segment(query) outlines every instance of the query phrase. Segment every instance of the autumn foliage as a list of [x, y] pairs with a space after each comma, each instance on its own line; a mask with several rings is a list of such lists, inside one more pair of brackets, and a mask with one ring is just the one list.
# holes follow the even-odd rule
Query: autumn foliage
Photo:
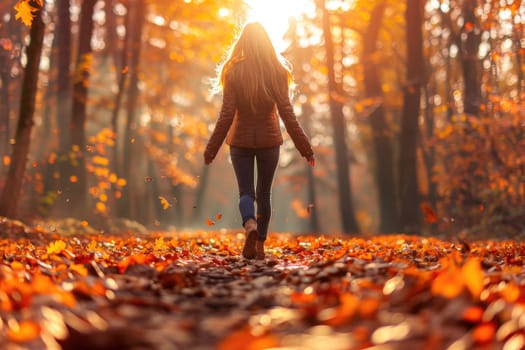
[[[263, 262], [252, 262], [239, 257], [244, 235], [236, 232], [209, 232], [101, 235], [81, 234], [65, 236], [47, 231], [43, 227], [31, 228], [4, 219], [1, 223], [0, 302], [0, 339], [2, 343], [36, 348], [51, 344], [60, 344], [64, 349], [120, 347], [127, 348], [147, 344], [148, 348], [177, 347], [187, 348], [214, 347], [221, 349], [261, 349], [280, 346], [343, 349], [356, 349], [384, 345], [397, 347], [444, 349], [453, 345], [463, 349], [489, 346], [519, 349], [524, 345], [525, 297], [523, 261], [525, 245], [514, 241], [453, 241], [403, 235], [371, 237], [307, 236], [275, 233], [267, 240], [269, 259]], [[121, 339], [118, 334], [128, 334], [129, 338]]]
[[[305, 168], [289, 139], [285, 137], [274, 195], [274, 212], [265, 261], [250, 261], [239, 257], [245, 234], [235, 230], [236, 196], [233, 173], [226, 173], [227, 154], [220, 154], [212, 172], [202, 164], [202, 150], [221, 101], [209, 95], [209, 81], [234, 35], [246, 4], [240, 0], [174, 1], [168, 2], [150, 0], [62, 2], [67, 7], [45, 6], [45, 0], [19, 0], [0, 8], [10, 12], [0, 22], [0, 173], [27, 159], [10, 155], [17, 142], [12, 124], [24, 73], [26, 34], [39, 13], [48, 25], [38, 74], [25, 76], [39, 78], [35, 115], [22, 124], [34, 126], [24, 179], [19, 215], [27, 224], [0, 217], [0, 346], [9, 349], [271, 349], [525, 349], [525, 244], [520, 241], [525, 231], [525, 178], [523, 2], [427, 1], [418, 13], [423, 37], [412, 37], [405, 17], [408, 1], [311, 1], [313, 11], [297, 19], [286, 34], [290, 44], [285, 53], [293, 65], [297, 87], [294, 103], [316, 150], [317, 168]], [[417, 173], [400, 181], [404, 163], [393, 165], [401, 156], [404, 96], [418, 92], [409, 136], [410, 166], [417, 165]], [[424, 49], [420, 68], [425, 72], [407, 76], [410, 66], [404, 50], [414, 43]], [[336, 235], [322, 232], [340, 232], [340, 221], [355, 215], [358, 232], [385, 231], [377, 235], [360, 234]], [[400, 205], [417, 209], [409, 212], [422, 221], [409, 229], [420, 236], [404, 234], [407, 222], [399, 223]], [[74, 84], [84, 94], [77, 102], [85, 114], [63, 108], [80, 96], [57, 88]], [[339, 178], [350, 181], [351, 197], [342, 192], [336, 174], [343, 165], [352, 171]], [[68, 123], [77, 125], [85, 145], [69, 139]], [[348, 135], [337, 140], [343, 155], [336, 163], [335, 132], [344, 130]], [[330, 112], [338, 106], [340, 123], [330, 129]], [[279, 225], [314, 234], [277, 233]], [[402, 183], [414, 191], [413, 201], [404, 200]], [[342, 205], [355, 201], [355, 209], [335, 209], [338, 195]], [[80, 41], [90, 48], [85, 52], [74, 52]], [[209, 231], [181, 229], [196, 224]], [[92, 33], [83, 41], [78, 33]], [[333, 63], [326, 60], [329, 47]]]

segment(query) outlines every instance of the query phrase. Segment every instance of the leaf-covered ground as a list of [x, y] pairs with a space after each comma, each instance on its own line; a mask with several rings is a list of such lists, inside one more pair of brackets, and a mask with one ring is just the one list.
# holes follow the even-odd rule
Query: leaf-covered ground
[[237, 232], [210, 232], [103, 235], [83, 234], [65, 236], [40, 229], [31, 229], [0, 219], [0, 344], [6, 349], [342, 349], [525, 349], [525, 244], [517, 241], [449, 241], [406, 235], [362, 237], [309, 236], [273, 233], [267, 242], [269, 257], [265, 262], [248, 261], [239, 257], [243, 236]]

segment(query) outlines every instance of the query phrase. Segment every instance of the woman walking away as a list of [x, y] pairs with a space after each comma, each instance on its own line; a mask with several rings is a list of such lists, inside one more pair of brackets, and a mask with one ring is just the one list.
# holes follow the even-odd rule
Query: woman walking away
[[[276, 52], [267, 33], [260, 23], [248, 23], [244, 27], [239, 36], [232, 46], [227, 58], [218, 71], [216, 90], [223, 93], [222, 107], [204, 153], [204, 161], [207, 166], [212, 162], [225, 139], [230, 148], [230, 155], [239, 188], [239, 207], [246, 236], [242, 253], [245, 258], [265, 259], [264, 247], [271, 215], [271, 190], [274, 176], [279, 158], [280, 146], [283, 142], [278, 116], [282, 119], [287, 131], [299, 152], [314, 167], [315, 158], [309, 141], [298, 121], [291, 105], [289, 94], [292, 77], [286, 61]], [[255, 176], [254, 163], [257, 167], [257, 181], [254, 185]], [[255, 215], [255, 201], [257, 206], [257, 215]]]

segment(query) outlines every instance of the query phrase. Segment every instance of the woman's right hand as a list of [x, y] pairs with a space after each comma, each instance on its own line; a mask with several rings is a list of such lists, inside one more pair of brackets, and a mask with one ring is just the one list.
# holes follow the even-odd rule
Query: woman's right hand
[[313, 167], [315, 166], [315, 158], [313, 154], [311, 155], [306, 157], [307, 160], [310, 166]]

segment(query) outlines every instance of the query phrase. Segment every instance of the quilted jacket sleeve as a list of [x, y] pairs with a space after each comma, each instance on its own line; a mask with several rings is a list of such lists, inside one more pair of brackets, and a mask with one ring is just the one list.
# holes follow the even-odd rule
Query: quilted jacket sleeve
[[204, 155], [205, 159], [213, 160], [216, 156], [232, 124], [235, 113], [237, 108], [236, 103], [236, 99], [234, 87], [227, 80], [224, 85], [222, 106], [213, 131], [205, 149]]
[[293, 141], [295, 146], [303, 157], [309, 158], [314, 153], [311, 147], [309, 140], [304, 131], [299, 123], [293, 110], [293, 107], [288, 96], [284, 96], [279, 98], [276, 102], [278, 111], [288, 133]]

